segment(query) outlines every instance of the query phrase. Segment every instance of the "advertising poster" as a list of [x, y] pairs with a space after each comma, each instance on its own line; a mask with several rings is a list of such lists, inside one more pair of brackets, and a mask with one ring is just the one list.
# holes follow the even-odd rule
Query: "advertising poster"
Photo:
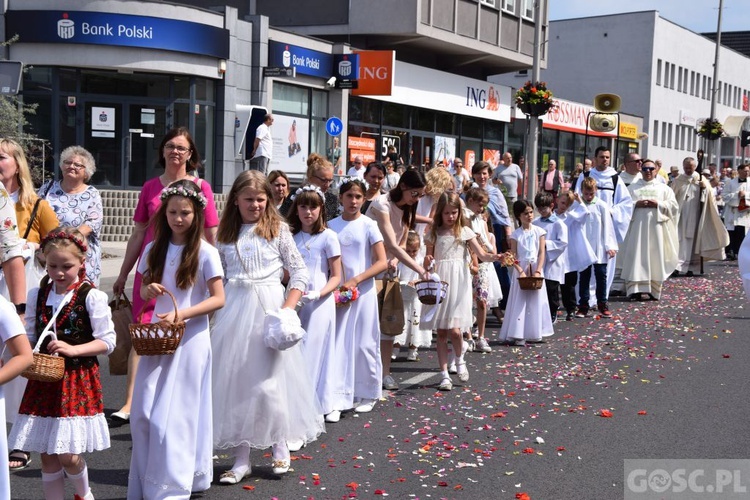
[[452, 137], [435, 136], [434, 148], [435, 150], [435, 161], [442, 164], [446, 168], [451, 165], [456, 151], [456, 139]]
[[273, 152], [268, 171], [279, 169], [288, 174], [305, 174], [307, 167], [306, 162], [309, 151], [309, 120], [303, 118], [274, 114], [274, 122], [271, 128], [271, 133], [273, 141]]
[[490, 164], [493, 170], [500, 164], [500, 160], [501, 156], [500, 150], [490, 149], [483, 149], [483, 155], [482, 159]]
[[114, 138], [115, 136], [116, 125], [115, 120], [115, 108], [105, 107], [98, 107], [92, 106], [91, 109], [92, 137], [99, 137]]

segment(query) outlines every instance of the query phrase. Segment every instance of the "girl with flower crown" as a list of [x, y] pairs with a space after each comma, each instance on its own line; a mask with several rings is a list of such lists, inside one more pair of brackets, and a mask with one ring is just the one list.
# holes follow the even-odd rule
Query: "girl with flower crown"
[[[130, 420], [132, 440], [132, 452], [127, 498], [135, 500], [160, 498], [187, 499], [194, 492], [206, 491], [210, 486], [213, 474], [211, 387], [212, 358], [209, 331], [209, 314], [224, 306], [223, 273], [218, 251], [202, 238], [204, 225], [204, 211], [207, 201], [196, 184], [188, 180], [180, 180], [165, 188], [160, 197], [161, 204], [153, 222], [155, 226], [154, 241], [147, 246], [137, 268], [143, 277], [140, 293], [144, 301], [155, 300], [152, 322], [173, 322], [176, 318], [187, 321], [182, 341], [173, 355], [144, 356], [140, 359]], [[173, 302], [167, 291], [173, 294], [177, 307], [176, 315]]]
[[340, 283], [342, 275], [341, 248], [335, 232], [327, 228], [326, 221], [324, 193], [316, 186], [306, 185], [296, 191], [288, 219], [297, 248], [305, 261], [310, 278], [306, 291], [302, 297], [303, 306], [299, 313], [303, 328], [308, 332], [302, 343], [302, 351], [306, 361], [308, 372], [313, 383], [320, 406], [328, 422], [337, 422], [340, 416], [333, 407], [333, 390], [334, 386], [333, 371], [336, 362], [335, 353], [335, 302], [333, 292]]
[[366, 187], [360, 179], [348, 179], [339, 187], [339, 196], [344, 214], [329, 222], [329, 227], [337, 234], [341, 247], [343, 270], [342, 285], [348, 289], [357, 288], [359, 297], [338, 307], [336, 313], [336, 357], [337, 361], [335, 377], [336, 385], [334, 407], [338, 412], [354, 407], [357, 412], [370, 412], [382, 394], [382, 365], [380, 357], [380, 338], [377, 296], [374, 277], [386, 270], [388, 265], [382, 236], [376, 222], [360, 213], [360, 209], [365, 199]]
[[62, 356], [65, 360], [65, 372], [60, 382], [29, 381], [8, 440], [11, 448], [40, 452], [42, 465], [42, 487], [44, 499], [63, 499], [66, 475], [74, 488], [77, 499], [93, 499], [89, 484], [86, 461], [81, 457], [82, 453], [107, 449], [110, 445], [108, 428], [105, 416], [97, 355], [110, 353], [114, 349], [115, 335], [106, 293], [95, 289], [86, 277], [84, 264], [87, 248], [84, 236], [76, 228], [62, 227], [50, 232], [41, 242], [41, 248], [45, 255], [47, 274], [38, 287], [30, 290], [26, 303], [35, 308], [35, 314], [26, 314], [26, 333], [35, 344], [49, 323], [53, 334], [42, 339], [40, 353]]
[[[271, 349], [264, 342], [266, 313], [276, 313], [290, 322], [294, 320], [294, 309], [308, 287], [308, 275], [305, 263], [295, 245], [291, 232], [276, 210], [270, 186], [261, 172], [245, 171], [236, 178], [228, 195], [218, 230], [218, 247], [226, 274], [228, 303], [215, 317], [212, 332], [212, 348], [217, 361], [213, 374], [214, 446], [220, 450], [226, 450], [235, 459], [231, 469], [221, 474], [220, 483], [234, 485], [251, 473], [250, 448], [263, 449], [272, 447], [272, 472], [283, 475], [290, 469], [291, 461], [288, 444], [293, 442], [300, 446], [316, 439], [324, 430], [322, 411], [317, 404], [313, 387], [299, 343], [284, 350]], [[290, 273], [286, 293], [281, 282], [284, 271]], [[315, 336], [321, 332], [307, 332]]]

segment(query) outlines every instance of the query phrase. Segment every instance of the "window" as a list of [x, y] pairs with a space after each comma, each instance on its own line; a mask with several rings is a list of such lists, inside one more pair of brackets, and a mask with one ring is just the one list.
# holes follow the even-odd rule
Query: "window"
[[524, 6], [523, 10], [522, 15], [525, 19], [534, 20], [534, 0], [524, 0]]
[[502, 9], [505, 11], [516, 14], [515, 13], [515, 8], [516, 0], [502, 0]]
[[661, 136], [661, 147], [666, 147], [667, 129], [667, 123], [663, 121], [662, 125]]
[[695, 87], [696, 75], [694, 71], [691, 71], [690, 90], [690, 95], [695, 95]]
[[675, 64], [671, 64], [670, 67], [670, 75], [669, 88], [674, 90], [675, 86], [675, 75], [676, 73], [675, 68]]
[[669, 83], [670, 65], [668, 62], [665, 62], [664, 67], [664, 87], [667, 88], [669, 87]]
[[677, 86], [678, 84], [677, 90], [678, 92], [682, 92], [683, 69], [682, 67], [678, 67], [678, 73]]
[[668, 148], [672, 148], [673, 147], [672, 136], [673, 126], [670, 122], [670, 124], [668, 124], [668, 131], [667, 146]]
[[493, 7], [496, 7], [496, 0], [480, 0], [480, 3]]
[[687, 93], [688, 91], [688, 85], [687, 81], [688, 75], [688, 71], [685, 67], [685, 69], [683, 73], [683, 83], [682, 88], [683, 93]]
[[661, 59], [657, 59], [656, 72], [656, 85], [661, 85], [661, 80], [662, 74], [661, 76], [662, 67], [662, 63]]
[[676, 125], [675, 128], [675, 141], [674, 145], [675, 149], [680, 149], [681, 131], [682, 127], [680, 125]]
[[658, 127], [659, 123], [658, 120], [654, 120], [653, 124], [652, 133], [652, 145], [654, 146], [658, 146]]

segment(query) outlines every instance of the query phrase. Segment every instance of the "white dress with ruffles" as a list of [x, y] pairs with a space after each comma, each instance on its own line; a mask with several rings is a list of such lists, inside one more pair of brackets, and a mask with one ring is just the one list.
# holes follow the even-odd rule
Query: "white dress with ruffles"
[[266, 347], [263, 341], [265, 312], [278, 310], [284, 303], [284, 288], [281, 282], [285, 268], [290, 274], [288, 287], [304, 291], [307, 287], [308, 275], [305, 263], [287, 226], [283, 225], [277, 238], [269, 241], [255, 233], [256, 224], [244, 224], [241, 229], [237, 243], [217, 245], [226, 274], [225, 293], [227, 298], [225, 307], [216, 313], [211, 340], [215, 361], [213, 375], [214, 446], [218, 449], [232, 449], [241, 445], [262, 449], [294, 440], [313, 441], [325, 430], [322, 411], [316, 401], [313, 385], [299, 343], [283, 352]]

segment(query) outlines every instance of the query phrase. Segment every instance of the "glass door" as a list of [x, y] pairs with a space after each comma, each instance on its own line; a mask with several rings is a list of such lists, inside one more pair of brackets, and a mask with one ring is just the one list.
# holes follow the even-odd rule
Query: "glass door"
[[434, 136], [426, 136], [411, 134], [410, 138], [411, 142], [410, 153], [410, 164], [418, 167], [423, 170], [428, 170], [430, 165], [435, 162], [434, 140]]
[[166, 132], [166, 111], [164, 106], [160, 106], [136, 104], [131, 104], [127, 106], [128, 113], [127, 120], [128, 124], [124, 140], [123, 163], [126, 173], [127, 185], [131, 187], [141, 187], [147, 180], [163, 173], [163, 169], [159, 163], [159, 146]]
[[94, 157], [97, 169], [89, 183], [99, 186], [109, 186], [118, 187], [122, 185], [122, 171], [121, 167], [123, 128], [123, 106], [118, 103], [87, 101], [85, 105], [85, 125], [83, 145]]

